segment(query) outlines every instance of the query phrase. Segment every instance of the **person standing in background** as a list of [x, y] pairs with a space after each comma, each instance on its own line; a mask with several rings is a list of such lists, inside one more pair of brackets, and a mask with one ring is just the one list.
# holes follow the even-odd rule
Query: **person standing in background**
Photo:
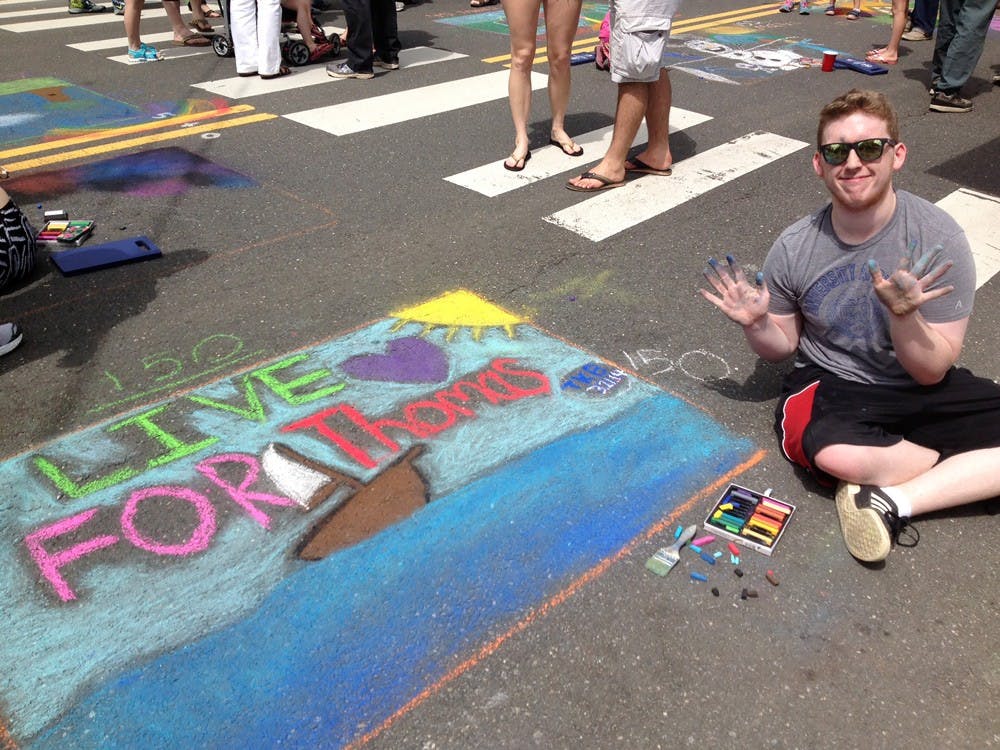
[[564, 121], [568, 106], [571, 86], [570, 63], [572, 44], [578, 28], [582, 4], [581, 0], [505, 0], [503, 7], [509, 28], [511, 49], [511, 62], [508, 86], [510, 109], [515, 129], [515, 143], [513, 151], [503, 163], [504, 168], [510, 171], [522, 171], [531, 156], [528, 129], [532, 93], [531, 74], [535, 55], [539, 14], [543, 9], [549, 71], [547, 87], [552, 119], [550, 129], [550, 144], [558, 146], [567, 156], [582, 157], [583, 151], [566, 132]]

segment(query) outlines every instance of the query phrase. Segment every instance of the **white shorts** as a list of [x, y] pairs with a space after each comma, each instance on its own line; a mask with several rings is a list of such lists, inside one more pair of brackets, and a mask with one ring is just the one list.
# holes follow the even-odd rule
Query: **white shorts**
[[669, 37], [673, 18], [680, 0], [618, 0], [612, 2], [611, 17], [611, 78], [614, 83], [652, 83], [659, 79], [661, 69], [668, 66], [663, 60], [666, 42]]

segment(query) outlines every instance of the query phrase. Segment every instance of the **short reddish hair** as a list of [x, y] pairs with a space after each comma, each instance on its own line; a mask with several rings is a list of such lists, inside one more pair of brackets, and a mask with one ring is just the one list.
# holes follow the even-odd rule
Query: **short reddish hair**
[[889, 137], [895, 141], [899, 141], [899, 127], [897, 115], [885, 95], [879, 92], [867, 90], [851, 89], [824, 106], [820, 113], [817, 135], [817, 146], [823, 145], [823, 134], [827, 125], [834, 121], [851, 115], [857, 112], [868, 114], [884, 121], [887, 127]]

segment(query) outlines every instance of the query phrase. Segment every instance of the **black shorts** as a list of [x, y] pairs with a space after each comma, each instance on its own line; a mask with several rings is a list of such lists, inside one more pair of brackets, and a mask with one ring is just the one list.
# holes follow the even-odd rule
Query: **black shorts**
[[784, 379], [783, 392], [775, 411], [775, 428], [783, 454], [790, 461], [805, 468], [822, 479], [830, 479], [813, 465], [815, 456], [822, 448], [835, 444], [886, 447], [906, 440], [938, 452], [941, 460], [956, 454], [982, 448], [1000, 446], [1000, 385], [989, 379], [978, 377], [963, 368], [952, 368], [941, 382], [932, 386], [894, 387], [859, 383], [845, 380], [814, 365], [794, 369]]

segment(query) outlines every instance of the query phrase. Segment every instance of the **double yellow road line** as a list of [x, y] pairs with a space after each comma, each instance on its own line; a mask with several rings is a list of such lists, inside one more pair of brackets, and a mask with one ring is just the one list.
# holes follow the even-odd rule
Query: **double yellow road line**
[[[140, 147], [276, 118], [275, 114], [263, 113], [243, 114], [253, 112], [254, 108], [248, 104], [183, 115], [117, 128], [99, 130], [75, 136], [0, 151], [0, 161], [10, 173], [47, 166], [56, 163], [96, 156]], [[60, 152], [30, 158], [15, 162], [6, 162], [7, 159], [56, 151]]]
[[[764, 16], [775, 14], [780, 4], [779, 0], [773, 2], [731, 11], [717, 13], [676, 21], [672, 24], [671, 33], [676, 34], [696, 31], [721, 25], [727, 23], [734, 23]], [[575, 40], [572, 46], [572, 52], [589, 52], [598, 43], [598, 36]], [[502, 63], [509, 68], [511, 54], [506, 54], [483, 59], [487, 63]], [[535, 63], [542, 63], [547, 62], [547, 47], [540, 47], [536, 49]]]

